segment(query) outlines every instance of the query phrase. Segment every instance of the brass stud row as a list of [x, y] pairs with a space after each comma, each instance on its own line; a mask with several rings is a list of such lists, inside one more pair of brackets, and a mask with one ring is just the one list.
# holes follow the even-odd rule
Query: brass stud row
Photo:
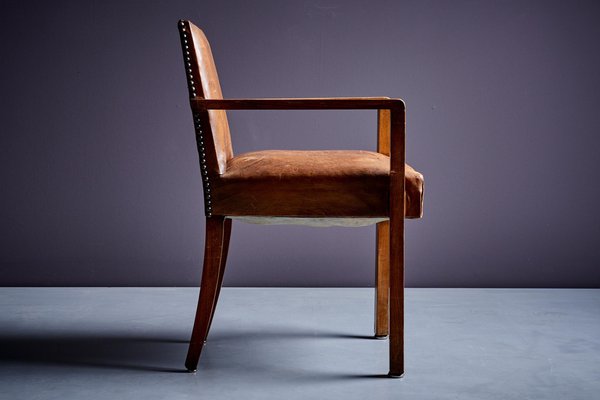
[[185, 26], [185, 24], [182, 20], [180, 23], [180, 30], [182, 38], [183, 43], [182, 43], [184, 54], [184, 59], [186, 70], [186, 74], [188, 82], [188, 86], [190, 93], [190, 97], [196, 97], [196, 93], [195, 84], [192, 72], [192, 68], [190, 50], [188, 40], [188, 35]]
[[212, 212], [211, 191], [207, 168], [206, 159], [206, 154], [205, 150], [203, 133], [201, 125], [201, 120], [199, 114], [194, 114], [194, 123], [196, 134], [196, 139], [199, 152], [200, 163], [201, 173], [203, 184], [205, 203], [205, 212], [208, 217], [212, 217]]
[[[205, 204], [205, 213], [208, 217], [212, 217], [212, 212], [211, 191], [207, 167], [205, 146], [200, 116], [199, 114], [193, 114], [194, 123], [196, 138], [199, 154], [202, 180], [203, 184]], [[188, 33], [184, 21], [180, 21], [180, 31], [184, 55], [184, 60], [189, 92], [191, 98], [196, 97], [196, 90], [192, 66]]]

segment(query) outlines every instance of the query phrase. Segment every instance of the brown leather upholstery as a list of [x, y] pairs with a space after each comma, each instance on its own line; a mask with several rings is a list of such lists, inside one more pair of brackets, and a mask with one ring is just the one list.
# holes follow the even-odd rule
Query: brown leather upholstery
[[[185, 29], [189, 29], [191, 34], [186, 45], [192, 50], [190, 56], [196, 63], [191, 62], [191, 68], [187, 71], [193, 78], [195, 93], [194, 97], [209, 99], [219, 99], [223, 98], [216, 68], [209, 43], [202, 30], [193, 24], [189, 24]], [[227, 162], [233, 155], [229, 128], [226, 111], [222, 110], [209, 110], [202, 115], [202, 127], [205, 137], [208, 136], [206, 150], [210, 159], [216, 159], [217, 170], [211, 169], [210, 173], [223, 173]]]
[[[199, 101], [213, 100], [213, 107], [223, 106], [217, 101], [223, 99], [217, 72], [209, 43], [202, 30], [187, 20], [179, 23], [197, 140], [205, 195], [205, 211], [207, 215], [244, 216], [333, 218], [342, 217], [390, 217], [390, 162], [389, 155], [391, 126], [389, 110], [398, 105], [388, 98], [375, 98], [339, 99], [328, 102], [324, 99], [315, 99], [317, 108], [353, 106], [359, 108], [366, 105], [360, 102], [386, 100], [376, 108], [387, 117], [379, 119], [379, 144], [388, 143], [378, 147], [379, 153], [364, 151], [263, 151], [243, 154], [234, 157], [225, 109], [217, 109], [194, 107]], [[405, 217], [418, 219], [422, 213], [423, 176], [407, 166], [405, 180], [406, 184]], [[295, 103], [272, 99], [271, 107], [293, 108]], [[242, 100], [228, 105], [232, 108], [243, 108], [248, 106], [248, 101]]]
[[[384, 217], [389, 215], [389, 185], [390, 162], [389, 157], [376, 152], [343, 150], [309, 151], [268, 150], [241, 154], [229, 160], [225, 173], [216, 180], [212, 196], [213, 200], [213, 212], [220, 215], [237, 216], [348, 217]], [[408, 166], [406, 170], [406, 217], [411, 218], [420, 218], [422, 211], [423, 176]]]

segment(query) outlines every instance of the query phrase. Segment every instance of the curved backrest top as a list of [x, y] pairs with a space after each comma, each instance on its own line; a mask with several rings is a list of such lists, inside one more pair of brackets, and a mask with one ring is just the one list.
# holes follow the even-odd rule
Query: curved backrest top
[[[209, 99], [219, 99], [223, 98], [216, 68], [209, 43], [202, 30], [189, 21], [181, 20], [178, 24], [180, 34], [190, 98], [197, 97]], [[202, 137], [197, 139], [202, 141], [202, 149], [199, 141], [198, 146], [201, 158], [204, 152], [207, 162], [207, 175], [224, 174], [227, 161], [233, 157], [233, 153], [229, 128], [225, 110], [210, 110], [194, 116], [196, 127], [196, 134]]]

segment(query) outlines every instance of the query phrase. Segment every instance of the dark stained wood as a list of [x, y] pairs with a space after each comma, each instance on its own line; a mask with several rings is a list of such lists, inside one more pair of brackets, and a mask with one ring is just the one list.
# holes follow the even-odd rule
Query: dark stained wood
[[404, 210], [405, 204], [404, 200], [405, 166], [405, 109], [391, 111], [391, 141], [390, 200], [390, 288], [389, 313], [390, 317], [389, 342], [389, 356], [390, 366], [389, 377], [401, 377], [404, 373]]
[[[388, 336], [389, 332], [389, 237], [389, 221], [385, 221], [377, 224], [376, 231], [376, 276], [375, 299], [375, 337], [382, 338]], [[378, 115], [377, 124], [378, 128], [377, 151], [382, 155], [390, 156], [390, 110], [378, 110]]]
[[189, 371], [195, 371], [205, 342], [207, 337], [214, 308], [216, 303], [216, 299], [220, 277], [221, 261], [224, 242], [224, 218], [221, 216], [214, 216], [206, 219], [206, 235], [205, 240], [204, 263], [201, 282], [201, 286], [193, 329], [185, 365]]
[[232, 225], [232, 219], [226, 218], [224, 222], [223, 244], [221, 257], [219, 271], [219, 277], [218, 281], [214, 307], [213, 308], [209, 324], [209, 332], [212, 323], [218, 302], [219, 297], [223, 281], [226, 265], [228, 252], [231, 233]]
[[382, 97], [358, 97], [354, 98], [271, 98], [249, 99], [206, 99], [198, 98], [190, 99], [192, 109], [196, 111], [213, 110], [298, 110], [325, 109], [402, 109], [405, 103], [400, 99], [394, 99]]

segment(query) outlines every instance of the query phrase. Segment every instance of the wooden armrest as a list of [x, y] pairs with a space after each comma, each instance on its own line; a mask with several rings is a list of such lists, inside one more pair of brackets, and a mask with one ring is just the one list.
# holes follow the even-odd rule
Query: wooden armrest
[[[189, 100], [193, 112], [205, 112], [209, 110], [319, 110], [366, 109], [389, 110], [389, 116], [383, 117], [389, 120], [389, 137], [380, 133], [379, 138], [380, 142], [379, 149], [389, 146], [385, 152], [389, 152], [390, 160], [391, 189], [393, 193], [404, 193], [405, 157], [405, 104], [403, 100], [384, 97], [330, 98], [272, 98], [250, 99], [207, 99], [195, 97]], [[399, 213], [404, 219], [404, 200], [400, 206], [396, 206], [393, 213]], [[382, 139], [390, 144], [383, 144]]]
[[383, 109], [404, 110], [404, 102], [400, 99], [393, 99], [386, 97], [353, 97], [351, 98], [272, 98], [250, 99], [214, 99], [194, 98], [190, 99], [191, 106], [194, 111], [202, 111], [214, 109], [227, 110], [304, 110], [331, 109]]

